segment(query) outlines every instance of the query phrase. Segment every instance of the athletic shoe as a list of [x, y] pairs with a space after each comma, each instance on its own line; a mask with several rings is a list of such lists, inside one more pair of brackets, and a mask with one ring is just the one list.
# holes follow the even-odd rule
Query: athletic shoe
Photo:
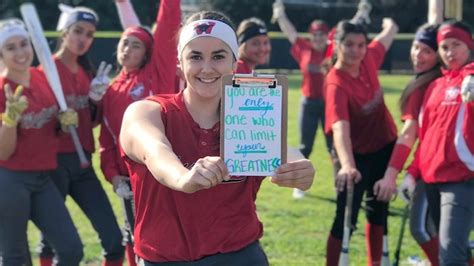
[[407, 260], [407, 265], [418, 266], [427, 266], [431, 265], [428, 260], [425, 260], [417, 256], [409, 256]]
[[295, 188], [293, 190], [293, 198], [296, 199], [300, 199], [304, 198], [305, 194], [306, 193], [302, 190]]

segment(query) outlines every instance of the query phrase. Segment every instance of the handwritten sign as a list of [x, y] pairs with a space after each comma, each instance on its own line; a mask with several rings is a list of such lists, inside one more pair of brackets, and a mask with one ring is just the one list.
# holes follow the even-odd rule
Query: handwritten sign
[[221, 153], [231, 175], [262, 176], [269, 176], [281, 165], [285, 158], [282, 154], [286, 152], [286, 118], [286, 99], [283, 87], [274, 80], [269, 87], [263, 79], [259, 80], [257, 75], [252, 82], [239, 85], [232, 83], [224, 86], [221, 120]]

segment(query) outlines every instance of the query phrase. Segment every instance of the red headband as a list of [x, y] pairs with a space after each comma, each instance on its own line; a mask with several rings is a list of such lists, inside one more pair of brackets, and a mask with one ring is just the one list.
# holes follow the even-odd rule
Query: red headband
[[321, 31], [326, 34], [328, 34], [329, 30], [327, 25], [324, 23], [316, 22], [312, 22], [308, 28], [308, 32], [313, 34], [317, 32], [317, 31]]
[[145, 47], [146, 47], [147, 51], [151, 51], [153, 44], [153, 39], [151, 35], [144, 29], [140, 27], [134, 26], [130, 27], [129, 27], [123, 32], [122, 36], [133, 36], [137, 38], [144, 43]]
[[438, 30], [437, 37], [437, 41], [439, 45], [441, 41], [442, 41], [449, 38], [455, 38], [463, 42], [467, 45], [469, 49], [474, 49], [474, 42], [471, 35], [469, 33], [462, 29], [458, 27], [450, 25], [446, 25], [448, 26], [444, 26]]

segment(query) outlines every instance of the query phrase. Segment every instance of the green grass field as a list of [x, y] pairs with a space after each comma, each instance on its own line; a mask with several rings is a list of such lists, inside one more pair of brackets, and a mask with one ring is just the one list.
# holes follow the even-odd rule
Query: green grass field
[[[314, 164], [317, 171], [313, 186], [302, 200], [294, 200], [291, 195], [291, 189], [277, 187], [266, 180], [263, 184], [258, 197], [258, 214], [264, 225], [265, 231], [261, 241], [272, 265], [325, 265], [325, 248], [327, 236], [333, 219], [335, 210], [332, 166], [326, 151], [321, 130], [319, 130], [311, 160]], [[67, 204], [85, 247], [84, 265], [100, 265], [101, 255], [101, 248], [97, 237], [90, 223], [72, 200], [68, 199]], [[299, 111], [300, 91], [300, 75], [289, 75], [290, 84], [289, 99], [288, 144], [296, 147], [298, 143], [298, 134], [297, 119]], [[400, 115], [396, 106], [401, 91], [411, 76], [382, 75], [380, 79], [385, 92], [385, 100], [397, 122]], [[359, 218], [358, 229], [354, 234], [351, 243], [351, 265], [366, 265], [366, 256], [364, 236], [365, 217], [362, 211]], [[401, 214], [405, 204], [399, 199], [391, 202], [389, 222], [390, 255], [392, 260], [401, 224]], [[122, 214], [120, 205], [109, 184], [104, 179], [100, 171], [97, 154], [94, 154], [94, 166], [106, 189], [120, 223], [122, 224]], [[422, 256], [421, 251], [406, 229], [401, 257], [404, 261], [408, 256], [415, 255]], [[34, 264], [38, 260], [35, 251], [39, 234], [34, 225], [30, 224], [28, 233]]]

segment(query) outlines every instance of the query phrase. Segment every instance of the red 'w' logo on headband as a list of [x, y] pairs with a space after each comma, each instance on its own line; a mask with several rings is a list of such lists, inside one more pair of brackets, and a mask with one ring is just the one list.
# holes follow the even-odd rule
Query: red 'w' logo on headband
[[215, 22], [206, 22], [208, 23], [196, 24], [195, 27], [196, 28], [194, 28], [197, 34], [200, 35], [204, 33], [207, 34], [211, 34], [213, 28], [215, 24]]

